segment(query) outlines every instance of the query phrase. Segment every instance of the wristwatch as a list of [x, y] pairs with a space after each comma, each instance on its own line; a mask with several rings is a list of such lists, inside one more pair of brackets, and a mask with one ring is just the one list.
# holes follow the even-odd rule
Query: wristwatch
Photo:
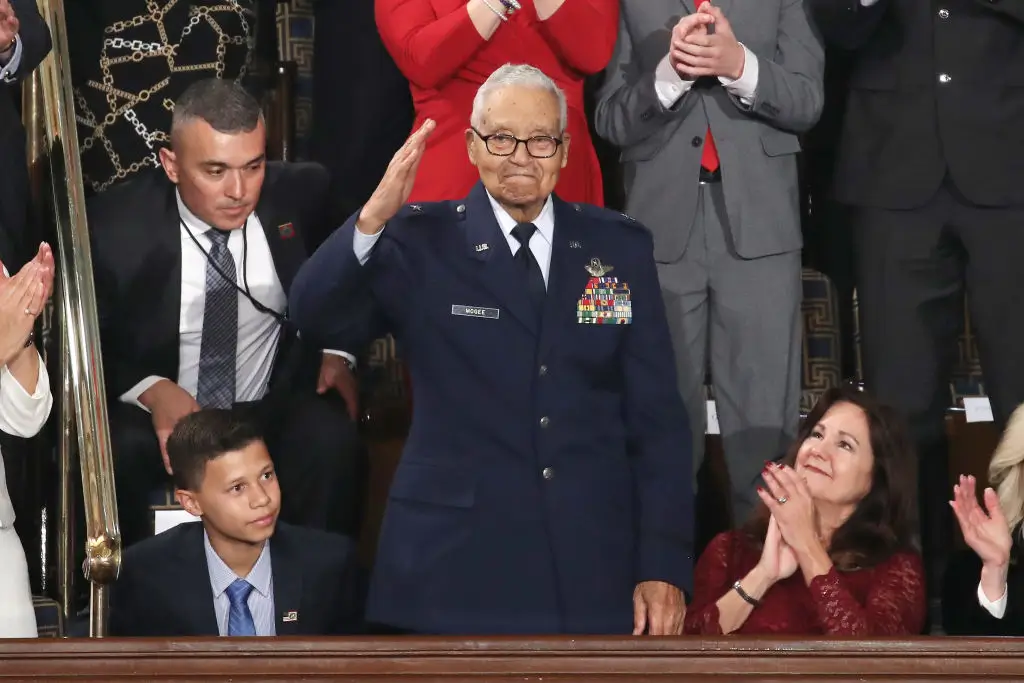
[[35, 338], [35, 332], [33, 329], [29, 334], [24, 346], [24, 348], [28, 348], [34, 344]]

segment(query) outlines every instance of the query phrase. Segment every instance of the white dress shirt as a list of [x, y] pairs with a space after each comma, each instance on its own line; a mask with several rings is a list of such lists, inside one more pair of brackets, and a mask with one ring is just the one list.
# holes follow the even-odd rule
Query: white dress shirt
[[[529, 247], [541, 270], [546, 286], [549, 280], [549, 274], [553, 240], [554, 222], [553, 202], [550, 195], [537, 218], [532, 222], [537, 229], [530, 240]], [[518, 240], [511, 234], [518, 222], [488, 193], [488, 198], [500, 228], [514, 257], [521, 246]], [[383, 230], [371, 235], [366, 235], [358, 230], [354, 230], [353, 246], [354, 252], [361, 265], [365, 265]]]
[[[212, 244], [206, 233], [211, 229], [185, 206], [179, 194], [177, 198], [178, 209], [183, 225], [179, 225], [181, 252], [181, 307], [179, 317], [179, 364], [177, 384], [194, 397], [197, 393], [205, 298], [207, 260]], [[256, 309], [250, 299], [238, 292], [238, 332], [236, 356], [236, 402], [259, 401], [267, 392], [282, 328], [274, 317]], [[267, 238], [257, 215], [253, 213], [248, 218], [243, 228], [231, 231], [227, 246], [234, 259], [237, 285], [244, 289], [247, 284], [250, 296], [265, 307], [284, 315], [287, 305], [287, 299], [277, 274]], [[138, 399], [148, 389], [164, 377], [149, 376], [123, 394], [120, 400], [144, 408]], [[329, 350], [325, 352], [345, 357], [354, 365], [355, 359], [345, 352]]]
[[994, 601], [989, 600], [985, 594], [982, 588], [981, 582], [979, 581], [977, 593], [979, 604], [989, 612], [995, 619], [1002, 619], [1005, 614], [1007, 603], [1008, 587], [1004, 587], [1004, 591], [1002, 596]]
[[[0, 430], [17, 437], [27, 438], [36, 435], [45, 423], [52, 405], [52, 397], [48, 375], [45, 365], [40, 357], [36, 387], [30, 395], [4, 365], [0, 370]], [[2, 455], [0, 455], [0, 529], [13, 527], [15, 516], [5, 479], [5, 473]]]
[[22, 57], [22, 43], [19, 35], [17, 36], [13, 53], [6, 65], [0, 65], [0, 80], [9, 83], [15, 80], [17, 71]]
[[[671, 64], [670, 55], [667, 54], [659, 63], [655, 72], [655, 92], [660, 102], [665, 109], [671, 108], [684, 95], [691, 89], [695, 81], [683, 79]], [[725, 89], [738, 98], [745, 106], [752, 106], [755, 97], [759, 74], [759, 63], [757, 57], [744, 45], [740, 43], [745, 55], [743, 71], [738, 79], [734, 80], [719, 76], [718, 79]]]
[[230, 608], [230, 601], [226, 593], [227, 588], [236, 580], [242, 578], [254, 587], [246, 601], [252, 616], [257, 636], [276, 636], [276, 629], [272, 564], [269, 548], [270, 540], [266, 541], [259, 557], [247, 576], [239, 577], [228, 567], [212, 547], [207, 534], [204, 529], [204, 546], [214, 603], [215, 612], [220, 636], [227, 636]]

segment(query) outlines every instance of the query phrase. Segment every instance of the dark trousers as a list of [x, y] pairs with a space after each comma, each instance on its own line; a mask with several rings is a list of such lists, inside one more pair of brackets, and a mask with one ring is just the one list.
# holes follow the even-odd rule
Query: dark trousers
[[[348, 416], [343, 400], [333, 392], [320, 396], [310, 392], [295, 392], [285, 396], [271, 395], [259, 402], [239, 405], [235, 408], [249, 412], [263, 427], [269, 451], [274, 461], [282, 494], [281, 519], [289, 523], [342, 533], [354, 538], [358, 534], [366, 467], [365, 453], [359, 444], [355, 426]], [[153, 519], [149, 508], [154, 494], [170, 481], [163, 468], [158, 444], [149, 413], [137, 407], [111, 400], [109, 408], [120, 526], [124, 548], [153, 534]]]
[[997, 428], [1002, 429], [1013, 409], [1024, 400], [1024, 354], [1020, 349], [1024, 323], [1024, 277], [1020, 257], [1024, 250], [1024, 207], [991, 208], [972, 205], [947, 182], [925, 206], [911, 210], [859, 208], [853, 214], [864, 372], [867, 389], [905, 414], [917, 446], [922, 543], [928, 568], [929, 594], [938, 595], [941, 588], [941, 574], [951, 543], [952, 519], [947, 502], [951, 497], [944, 416], [951, 403], [950, 378], [958, 354], [957, 339], [962, 330], [965, 293], [983, 368], [986, 392], [990, 399]]

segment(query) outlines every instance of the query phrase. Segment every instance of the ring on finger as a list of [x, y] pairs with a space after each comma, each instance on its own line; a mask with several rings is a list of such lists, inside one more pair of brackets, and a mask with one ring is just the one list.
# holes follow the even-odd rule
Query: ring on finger
[[788, 501], [788, 497], [786, 496], [782, 496], [776, 499], [777, 501], [780, 505], [784, 504]]
[[30, 308], [26, 307], [24, 310], [25, 315], [29, 316], [34, 315]]

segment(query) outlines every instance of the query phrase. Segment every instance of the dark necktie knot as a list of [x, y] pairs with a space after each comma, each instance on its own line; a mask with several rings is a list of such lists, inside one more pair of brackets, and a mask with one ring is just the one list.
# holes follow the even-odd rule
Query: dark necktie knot
[[214, 228], [210, 228], [206, 233], [211, 242], [213, 248], [217, 249], [225, 247], [230, 237], [230, 232]]
[[537, 229], [533, 223], [519, 223], [513, 228], [511, 233], [516, 240], [520, 243], [521, 247], [529, 249], [529, 244], [532, 237], [535, 233]]

